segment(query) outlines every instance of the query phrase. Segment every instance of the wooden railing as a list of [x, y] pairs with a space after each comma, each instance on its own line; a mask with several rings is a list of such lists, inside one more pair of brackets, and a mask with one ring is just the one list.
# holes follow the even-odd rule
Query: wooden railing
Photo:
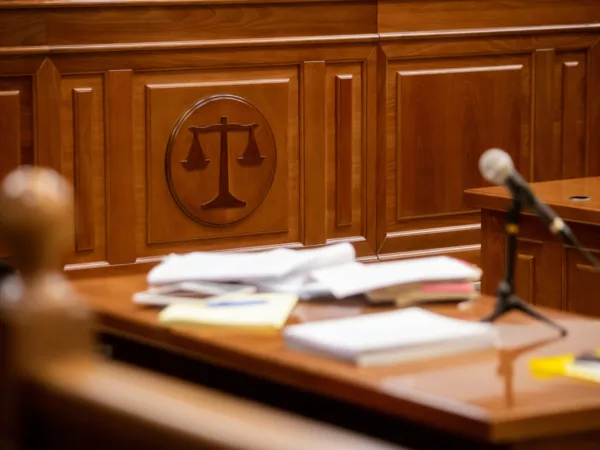
[[69, 225], [72, 221], [72, 191], [70, 185], [53, 171], [40, 168], [22, 167], [4, 179], [0, 193], [0, 231], [2, 239], [10, 249], [19, 273], [6, 278], [0, 286], [0, 448], [65, 449], [163, 449], [176, 450], [206, 448], [265, 449], [281, 450], [288, 449], [311, 450], [335, 448], [347, 450], [392, 448], [384, 443], [344, 430], [296, 416], [221, 393], [135, 368], [104, 360], [93, 352], [94, 340], [88, 311], [63, 277], [60, 269], [60, 252], [69, 235]]

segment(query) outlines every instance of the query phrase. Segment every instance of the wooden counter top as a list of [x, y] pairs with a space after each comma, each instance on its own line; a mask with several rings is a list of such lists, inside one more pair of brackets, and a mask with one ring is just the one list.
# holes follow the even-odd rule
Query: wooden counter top
[[[73, 284], [97, 315], [101, 329], [196, 358], [233, 368], [266, 379], [339, 399], [471, 439], [493, 442], [511, 442], [560, 436], [597, 429], [600, 422], [600, 389], [595, 385], [563, 378], [537, 379], [529, 373], [528, 359], [535, 355], [553, 355], [590, 349], [600, 334], [600, 322], [562, 313], [551, 314], [570, 330], [568, 338], [556, 340], [555, 332], [516, 313], [504, 318], [501, 325], [501, 349], [443, 358], [433, 361], [383, 367], [359, 368], [324, 358], [299, 353], [286, 348], [280, 334], [260, 334], [238, 330], [168, 329], [157, 324], [157, 310], [134, 305], [131, 300], [132, 293], [147, 287], [143, 273], [73, 279]], [[296, 307], [290, 319], [291, 323], [318, 320], [380, 311], [359, 301], [328, 303], [302, 303]], [[458, 310], [455, 306], [433, 307], [436, 312], [472, 320], [482, 317], [490, 307], [490, 299], [483, 298], [466, 310]]]
[[[600, 223], [600, 177], [584, 178], [534, 183], [530, 184], [532, 189], [541, 201], [546, 203], [565, 220], [586, 223]], [[469, 190], [465, 191], [465, 200], [469, 205], [479, 208], [506, 211], [510, 202], [510, 196], [508, 190], [503, 186], [489, 187]]]

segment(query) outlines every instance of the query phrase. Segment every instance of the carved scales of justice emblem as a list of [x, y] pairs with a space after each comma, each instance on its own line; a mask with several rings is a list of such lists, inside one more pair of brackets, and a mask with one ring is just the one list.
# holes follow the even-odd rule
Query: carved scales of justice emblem
[[209, 165], [211, 159], [207, 159], [199, 139], [200, 134], [219, 132], [220, 136], [219, 179], [218, 194], [211, 200], [201, 205], [201, 209], [233, 208], [246, 206], [246, 202], [237, 198], [230, 192], [229, 179], [229, 156], [228, 135], [229, 131], [248, 131], [248, 141], [244, 154], [236, 159], [241, 166], [260, 166], [265, 158], [261, 153], [256, 142], [255, 133], [258, 123], [245, 124], [229, 123], [227, 116], [222, 116], [219, 124], [204, 126], [192, 126], [187, 129], [194, 134], [186, 160], [181, 161], [182, 166], [188, 171], [203, 170]]
[[[252, 214], [265, 200], [274, 182], [277, 166], [277, 146], [271, 125], [264, 114], [254, 105], [242, 97], [226, 94], [219, 94], [202, 99], [192, 106], [179, 118], [170, 135], [165, 154], [165, 175], [169, 191], [181, 211], [194, 221], [209, 226], [229, 226]], [[236, 159], [230, 158], [235, 151]]]

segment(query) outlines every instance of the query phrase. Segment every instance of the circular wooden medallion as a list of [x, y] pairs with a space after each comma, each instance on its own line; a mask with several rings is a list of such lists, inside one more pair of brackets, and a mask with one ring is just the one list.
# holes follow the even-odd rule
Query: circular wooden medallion
[[165, 162], [166, 177], [170, 191], [177, 204], [190, 218], [205, 225], [224, 226], [237, 222], [251, 214], [264, 200], [273, 182], [276, 170], [277, 149], [272, 131], [264, 115], [252, 104], [240, 97], [229, 95], [216, 95], [199, 101], [183, 114], [173, 129], [167, 147]]

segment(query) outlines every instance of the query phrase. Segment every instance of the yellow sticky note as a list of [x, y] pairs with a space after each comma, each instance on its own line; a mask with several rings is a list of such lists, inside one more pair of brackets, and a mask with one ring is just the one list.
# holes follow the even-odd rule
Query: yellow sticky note
[[283, 326], [298, 300], [297, 295], [285, 294], [265, 293], [267, 294], [250, 294], [228, 295], [213, 298], [201, 303], [180, 303], [172, 304], [159, 313], [159, 323], [169, 326], [197, 326], [228, 327], [261, 330], [277, 330]]

